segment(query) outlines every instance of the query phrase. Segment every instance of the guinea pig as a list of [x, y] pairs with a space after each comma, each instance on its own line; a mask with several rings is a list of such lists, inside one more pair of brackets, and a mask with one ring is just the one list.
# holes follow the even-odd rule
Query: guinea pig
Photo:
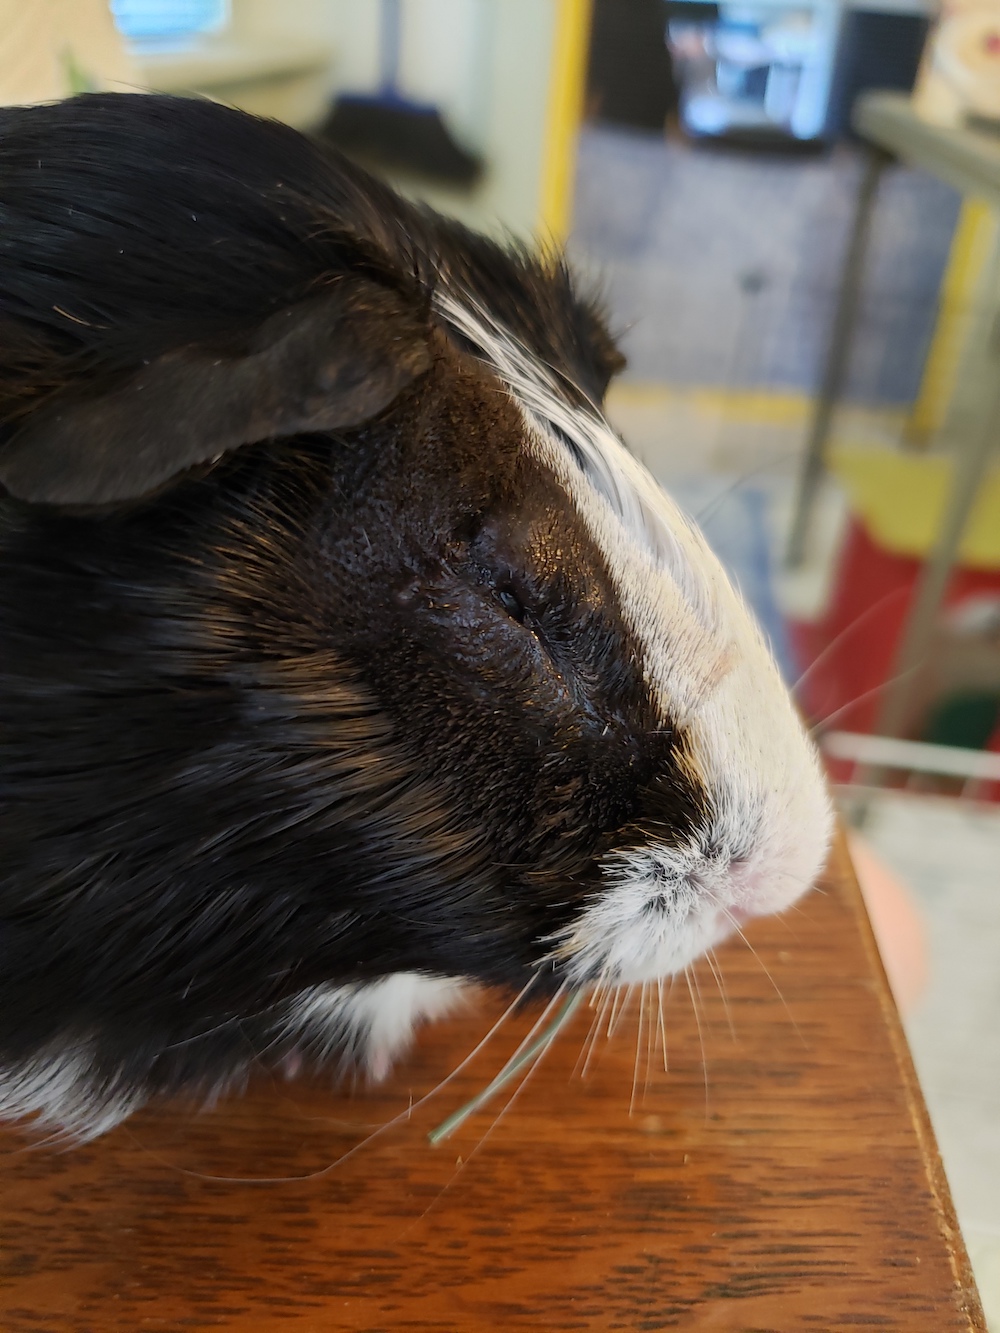
[[825, 857], [832, 819], [819, 764], [760, 632], [701, 536], [609, 429], [599, 404], [621, 360], [599, 312], [558, 258], [486, 239], [413, 203], [293, 130], [207, 102], [138, 95], [93, 95], [0, 113], [0, 1112], [83, 1138], [104, 1131], [154, 1095], [210, 1095], [239, 1084], [251, 1067], [316, 1062], [384, 1074], [421, 1021], [440, 1015], [467, 986], [612, 987], [678, 972], [747, 917], [785, 908], [812, 884]]

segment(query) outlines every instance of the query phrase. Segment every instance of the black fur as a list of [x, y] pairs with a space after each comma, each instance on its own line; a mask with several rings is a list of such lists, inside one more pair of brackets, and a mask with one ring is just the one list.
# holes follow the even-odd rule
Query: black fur
[[[262, 1051], [276, 1060], [275, 1019], [304, 988], [410, 970], [520, 984], [595, 887], [594, 855], [652, 825], [676, 838], [700, 819], [700, 795], [677, 764], [678, 739], [654, 720], [605, 567], [549, 478], [523, 452], [521, 418], [497, 380], [436, 318], [431, 298], [438, 283], [471, 294], [562, 376], [568, 395], [599, 400], [619, 359], [602, 323], [559, 263], [495, 245], [415, 207], [288, 129], [198, 101], [106, 95], [0, 113], [0, 472], [13, 492], [0, 506], [0, 1064], [13, 1066], [43, 1049], [90, 1043], [99, 1078], [152, 1091], [218, 1083]], [[325, 328], [340, 380], [310, 369], [297, 399], [324, 385], [337, 400], [331, 419], [307, 417], [258, 384], [288, 368], [274, 320], [298, 320], [328, 302]], [[222, 429], [240, 411], [234, 383], [271, 406]], [[155, 412], [134, 410], [137, 383], [158, 385]], [[361, 384], [367, 406], [345, 417], [341, 402]], [[185, 397], [181, 368], [202, 388]]]

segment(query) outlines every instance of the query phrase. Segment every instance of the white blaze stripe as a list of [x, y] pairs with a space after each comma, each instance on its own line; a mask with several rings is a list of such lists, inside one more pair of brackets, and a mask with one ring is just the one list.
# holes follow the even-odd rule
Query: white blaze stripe
[[[637, 544], [647, 549], [656, 564], [682, 575], [685, 564], [681, 558], [685, 535], [703, 546], [702, 539], [650, 475], [619, 440], [595, 405], [588, 410], [575, 409], [560, 392], [556, 377], [483, 310], [464, 304], [446, 292], [438, 296], [438, 306], [449, 322], [480, 350], [506, 383], [522, 410], [545, 433], [553, 426], [571, 441], [583, 460], [587, 475]], [[702, 589], [692, 585], [687, 591], [695, 600], [701, 597]]]
[[493, 366], [524, 414], [528, 449], [555, 475], [604, 558], [621, 603], [621, 613], [644, 659], [638, 664], [661, 717], [684, 730], [694, 778], [707, 793], [706, 826], [685, 846], [648, 845], [615, 851], [604, 858], [605, 885], [555, 950], [581, 980], [604, 967], [611, 977], [636, 981], [684, 967], [731, 928], [727, 912], [758, 913], [782, 909], [812, 884], [825, 856], [831, 825], [829, 802], [817, 760], [760, 630], [699, 532], [614, 434], [595, 407], [573, 407], [560, 392], [555, 376], [483, 311], [444, 292], [437, 297], [440, 312]]
[[[686, 726], [719, 676], [727, 670], [733, 644], [727, 609], [738, 605], [740, 628], [758, 635], [718, 561], [687, 517], [620, 441], [596, 408], [573, 408], [560, 393], [554, 377], [484, 312], [472, 309], [444, 293], [437, 300], [446, 319], [480, 350], [489, 364], [495, 368], [525, 416], [531, 453], [556, 475], [604, 557], [619, 594], [626, 623], [644, 651], [643, 674], [663, 717]], [[553, 427], [571, 442], [585, 463], [581, 469]]]

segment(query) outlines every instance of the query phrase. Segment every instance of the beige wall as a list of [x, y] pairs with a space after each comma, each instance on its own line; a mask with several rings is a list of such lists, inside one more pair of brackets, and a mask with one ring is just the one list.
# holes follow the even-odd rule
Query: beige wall
[[[307, 129], [319, 124], [338, 90], [369, 92], [378, 88], [380, 0], [232, 0], [231, 28], [185, 51], [130, 57], [113, 26], [107, 0], [0, 0], [0, 102], [38, 101], [66, 96], [84, 81], [94, 86], [202, 93], [259, 114], [273, 116]], [[454, 135], [485, 158], [488, 171], [472, 192], [400, 180], [395, 183], [478, 228], [530, 236], [543, 230], [543, 175], [550, 116], [551, 79], [560, 0], [403, 0], [402, 86], [407, 96], [439, 106]]]
[[0, 0], [0, 105], [54, 100], [85, 87], [129, 87], [138, 75], [112, 22], [107, 0]]
[[[542, 207], [542, 176], [558, 0], [403, 0], [402, 84], [407, 95], [440, 106], [453, 133], [486, 159], [490, 167], [482, 184], [471, 192], [419, 185], [417, 192], [436, 206], [480, 228], [531, 235], [539, 230]], [[233, 0], [234, 34], [248, 40], [290, 38], [328, 43], [334, 54], [331, 78], [333, 90], [373, 91], [377, 88], [380, 0]]]

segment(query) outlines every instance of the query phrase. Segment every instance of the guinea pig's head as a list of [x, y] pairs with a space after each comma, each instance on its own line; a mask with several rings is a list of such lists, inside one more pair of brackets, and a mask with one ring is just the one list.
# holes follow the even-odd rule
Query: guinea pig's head
[[598, 406], [618, 356], [599, 318], [558, 264], [484, 240], [413, 206], [285, 129], [215, 106], [156, 98], [98, 97], [1, 116], [0, 241], [9, 260], [0, 281], [0, 617], [0, 1110], [38, 1114], [82, 1134], [106, 1127], [154, 1092], [223, 1086], [256, 1061], [292, 1067], [312, 1055], [384, 1069], [419, 1018], [440, 1011], [466, 982], [619, 985], [677, 973], [747, 917], [784, 908], [812, 884], [826, 853], [831, 817], [818, 763], [759, 630], [698, 532], [615, 437]]

